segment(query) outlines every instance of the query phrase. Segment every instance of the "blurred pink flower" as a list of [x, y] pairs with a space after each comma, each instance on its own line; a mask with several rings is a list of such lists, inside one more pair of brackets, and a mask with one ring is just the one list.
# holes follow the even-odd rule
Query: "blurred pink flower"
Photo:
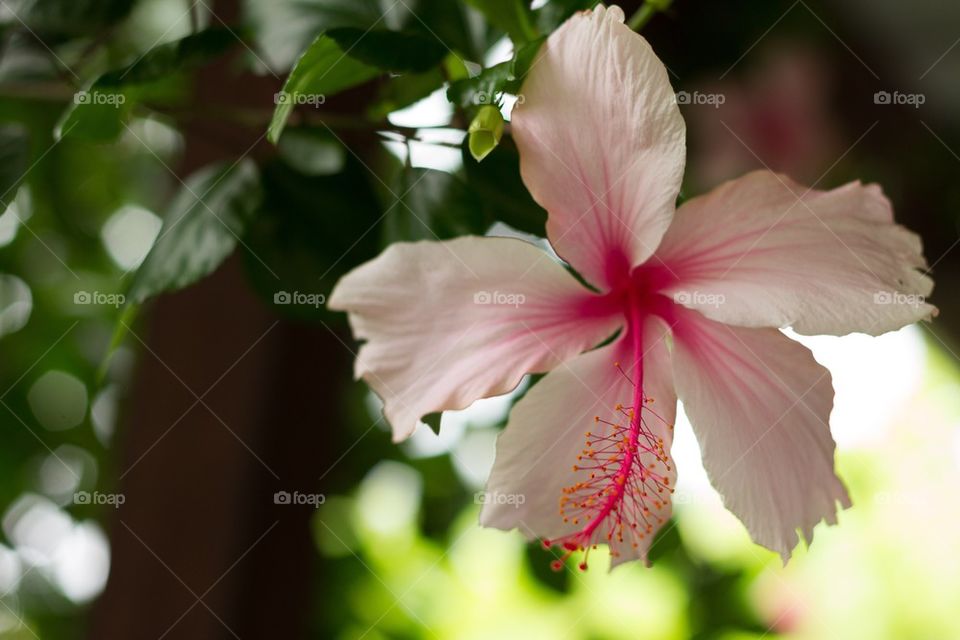
[[547, 236], [558, 254], [599, 290], [585, 288], [543, 250], [518, 239], [465, 237], [443, 242], [398, 243], [344, 277], [331, 295], [330, 306], [347, 312], [356, 338], [364, 340], [355, 369], [381, 397], [396, 440], [410, 436], [423, 414], [466, 407], [477, 399], [510, 391], [530, 372], [550, 372], [517, 403], [500, 438], [481, 516], [482, 525], [519, 530], [570, 552], [608, 543], [615, 563], [646, 557], [655, 532], [669, 517], [676, 470], [669, 455], [678, 396], [683, 401], [699, 440], [707, 472], [730, 510], [743, 521], [754, 540], [788, 558], [801, 532], [808, 541], [819, 520], [835, 521], [837, 504], [850, 505], [845, 489], [833, 470], [834, 445], [828, 426], [833, 394], [830, 375], [805, 348], [777, 330], [789, 326], [804, 334], [882, 333], [931, 316], [936, 310], [921, 298], [931, 291], [918, 237], [893, 222], [891, 206], [877, 186], [853, 183], [831, 191], [812, 191], [771, 172], [754, 172], [674, 209], [684, 167], [685, 129], [664, 68], [645, 40], [626, 27], [619, 7], [576, 15], [550, 36], [527, 79], [511, 125], [521, 156], [521, 175], [536, 200], [548, 211]]
[[704, 94], [722, 96], [722, 104], [714, 105], [691, 104], [682, 108], [690, 124], [693, 150], [689, 171], [695, 185], [709, 187], [754, 169], [764, 168], [785, 173], [799, 180], [815, 182], [842, 153], [836, 124], [829, 107], [831, 80], [829, 66], [813, 52], [800, 46], [780, 43], [767, 48], [762, 64], [740, 79], [733, 77], [703, 88]]

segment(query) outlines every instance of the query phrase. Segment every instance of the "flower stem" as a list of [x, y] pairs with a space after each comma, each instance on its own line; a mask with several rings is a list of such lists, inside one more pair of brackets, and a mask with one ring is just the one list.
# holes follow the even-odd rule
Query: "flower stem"
[[644, 27], [655, 14], [665, 11], [671, 6], [673, 0], [646, 0], [642, 6], [631, 16], [627, 23], [632, 30], [638, 31]]

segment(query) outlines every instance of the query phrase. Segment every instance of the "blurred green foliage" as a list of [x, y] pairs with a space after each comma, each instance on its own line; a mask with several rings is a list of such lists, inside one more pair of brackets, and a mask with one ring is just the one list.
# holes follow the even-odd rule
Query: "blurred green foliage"
[[[328, 292], [341, 275], [396, 242], [482, 234], [498, 223], [542, 238], [546, 216], [522, 184], [516, 145], [498, 128], [546, 36], [574, 12], [597, 4], [590, 0], [408, 0], [245, 0], [229, 25], [212, 12], [220, 5], [169, 0], [5, 0], [0, 11], [0, 202], [6, 211], [0, 219], [0, 505], [4, 513], [0, 563], [0, 638], [83, 638], [83, 620], [105, 577], [103, 566], [90, 566], [87, 590], [68, 589], [53, 554], [30, 547], [23, 513], [45, 513], [71, 531], [109, 518], [109, 506], [77, 502], [77, 492], [108, 491], [117, 484], [115, 424], [130, 381], [137, 345], [110, 339], [149, 298], [192, 285], [238, 253], [252, 290], [278, 315], [343, 328], [343, 320], [319, 306], [275, 304], [278, 291]], [[324, 482], [330, 497], [312, 522], [319, 564], [312, 629], [317, 637], [402, 637], [763, 638], [789, 632], [792, 607], [813, 610], [829, 622], [800, 629], [812, 638], [842, 617], [803, 583], [834, 578], [824, 559], [785, 574], [721, 515], [684, 504], [653, 548], [654, 569], [627, 566], [611, 575], [550, 572], [550, 553], [511, 534], [477, 529], [476, 484], [449, 446], [430, 456], [394, 447], [379, 430]], [[834, 637], [956, 637], [957, 617], [941, 620], [960, 588], [945, 568], [910, 566], [889, 529], [903, 525], [874, 503], [851, 517], [850, 533], [825, 533], [823, 557], [836, 559], [845, 545], [864, 544], [844, 567], [854, 579], [883, 582], [849, 610], [883, 619], [864, 636], [849, 628]], [[711, 17], [690, 28], [697, 37], [663, 39], [662, 56], [684, 79], [734, 62], [783, 9], [761, 2], [742, 2], [722, 30]], [[867, 501], [894, 465], [911, 467], [932, 452], [906, 444], [910, 465], [885, 451], [843, 461], [854, 492]], [[445, 103], [441, 123], [405, 125], [396, 114], [424, 99]], [[360, 410], [362, 388], [343, 400], [350, 436], [366, 433], [379, 416]], [[942, 424], [956, 419], [955, 397], [931, 391], [922, 404]], [[196, 162], [197, 141], [227, 123], [220, 159]], [[496, 111], [481, 153], [471, 154], [466, 132], [477, 115]], [[825, 38], [817, 22], [799, 12], [782, 26], [809, 38]], [[490, 443], [503, 422], [502, 415], [488, 424], [469, 424], [462, 439]], [[447, 154], [444, 168], [416, 162], [417, 149]], [[914, 518], [941, 516], [944, 531], [957, 534], [957, 513], [928, 511]], [[904, 575], [918, 584], [925, 602], [905, 604]], [[940, 361], [936, 374], [956, 387], [953, 366]], [[765, 609], [767, 591], [788, 598]], [[249, 87], [248, 100], [232, 100]], [[697, 21], [697, 9], [682, 18]]]

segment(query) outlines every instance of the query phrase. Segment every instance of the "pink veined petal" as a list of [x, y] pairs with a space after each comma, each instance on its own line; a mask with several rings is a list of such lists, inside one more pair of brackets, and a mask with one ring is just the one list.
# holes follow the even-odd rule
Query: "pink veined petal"
[[742, 326], [793, 327], [798, 333], [843, 335], [854, 331], [877, 335], [935, 315], [936, 309], [924, 300], [932, 289], [932, 280], [920, 271], [926, 266], [919, 237], [893, 222], [892, 206], [878, 186], [854, 183], [829, 191], [809, 190], [786, 177], [760, 170], [724, 184], [708, 195], [690, 200], [680, 207], [651, 264], [665, 264], [678, 279], [671, 289], [675, 300], [721, 322]]
[[348, 312], [355, 338], [366, 341], [357, 355], [355, 370], [384, 401], [384, 412], [397, 442], [411, 435], [421, 417], [432, 412], [464, 408], [480, 398], [504, 393], [514, 388], [525, 373], [545, 371], [602, 341], [616, 330], [623, 318], [590, 310], [595, 297], [544, 252], [530, 244], [516, 239], [465, 237], [443, 242], [396, 243], [388, 247], [381, 255], [344, 276], [330, 296], [329, 308]]
[[[611, 566], [638, 558], [645, 559], [657, 530], [671, 517], [670, 495], [676, 479], [675, 467], [668, 457], [676, 408], [669, 357], [664, 338], [667, 329], [660, 320], [647, 319], [642, 356], [642, 393], [655, 400], [641, 411], [645, 432], [661, 439], [665, 462], [649, 451], [638, 450], [638, 456], [632, 460], [627, 482], [632, 487], [646, 487], [648, 496], [633, 495], [616, 496], [614, 503], [623, 515], [619, 528], [615, 511], [603, 517], [602, 505], [581, 511], [572, 502], [603, 488], [616, 489], [615, 474], [625, 455], [617, 451], [606, 475], [597, 469], [589, 469], [592, 461], [583, 449], [600, 453], [616, 442], [626, 441], [630, 421], [624, 412], [632, 406], [638, 374], [629, 333], [614, 343], [579, 356], [553, 370], [521, 399], [512, 411], [506, 429], [498, 438], [496, 460], [487, 486], [480, 524], [507, 530], [517, 528], [529, 538], [542, 538], [564, 550], [564, 543], [581, 544], [584, 530], [600, 516], [589, 542], [611, 545]], [[564, 493], [579, 482], [589, 485], [574, 493]], [[649, 439], [639, 439], [642, 447], [651, 448]], [[648, 477], [640, 479], [640, 464]], [[561, 515], [561, 498], [568, 497]], [[653, 476], [663, 479], [662, 486]], [[650, 512], [641, 512], [645, 504]]]
[[682, 177], [685, 158], [685, 128], [664, 67], [645, 39], [624, 25], [620, 7], [599, 8], [573, 16], [548, 38], [528, 74], [512, 116], [512, 131], [520, 152], [522, 178], [535, 199], [548, 211], [547, 235], [558, 253], [597, 287], [610, 286], [653, 253], [671, 220]]
[[704, 318], [695, 312], [679, 310], [674, 330], [674, 365], [676, 389], [700, 443], [704, 465], [712, 484], [721, 494], [725, 504], [745, 525], [754, 541], [779, 553], [785, 563], [798, 541], [797, 528], [810, 543], [815, 525], [823, 519], [832, 524], [836, 523], [836, 504], [851, 506], [844, 486], [834, 473], [834, 443], [827, 425], [833, 402], [833, 390], [829, 371], [817, 363], [808, 349], [772, 328], [753, 329], [723, 325]]

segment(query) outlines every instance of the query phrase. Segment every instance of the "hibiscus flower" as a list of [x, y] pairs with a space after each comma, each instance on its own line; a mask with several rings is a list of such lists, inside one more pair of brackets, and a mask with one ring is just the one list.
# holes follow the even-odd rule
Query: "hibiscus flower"
[[569, 553], [608, 544], [614, 564], [646, 557], [656, 531], [669, 519], [677, 469], [669, 456], [678, 396], [692, 422], [710, 480], [756, 542], [788, 558], [801, 533], [808, 542], [818, 521], [836, 521], [837, 506], [851, 503], [834, 470], [835, 444], [828, 429], [833, 395], [830, 374], [807, 349], [779, 331], [787, 326], [801, 334], [883, 333], [932, 316], [936, 310], [923, 299], [932, 290], [918, 237], [893, 222], [892, 207], [878, 186], [853, 183], [827, 192], [807, 189], [779, 174], [754, 172], [676, 207], [685, 161], [685, 130], [665, 69], [645, 40], [625, 26], [620, 8], [600, 8], [574, 16], [549, 37], [526, 79], [511, 121], [526, 186], [548, 213], [547, 236], [556, 253], [593, 288], [586, 287], [547, 252], [516, 238], [464, 237], [442, 242], [397, 243], [344, 277], [330, 297], [330, 307], [347, 312], [355, 336], [363, 341], [355, 370], [381, 398], [396, 441], [410, 436], [426, 413], [465, 408], [477, 399], [511, 391], [531, 372], [548, 372], [514, 407], [499, 441], [480, 523], [521, 532]]

